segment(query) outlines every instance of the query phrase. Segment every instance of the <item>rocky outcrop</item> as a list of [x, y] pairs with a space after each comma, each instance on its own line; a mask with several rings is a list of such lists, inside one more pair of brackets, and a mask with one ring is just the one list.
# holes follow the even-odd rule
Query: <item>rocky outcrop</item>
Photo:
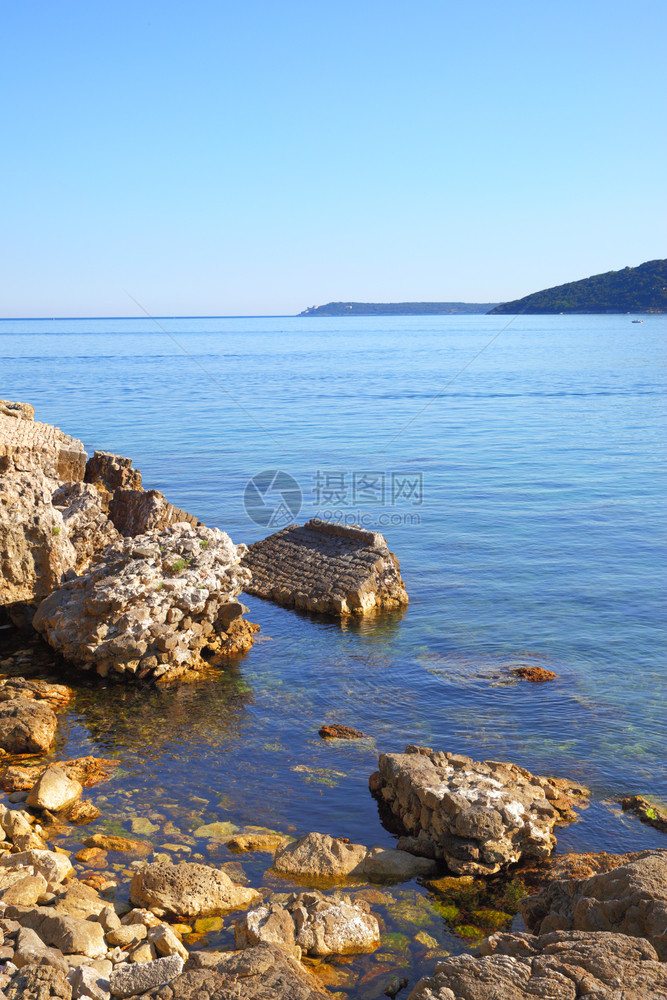
[[55, 736], [57, 721], [55, 714], [48, 706], [24, 697], [18, 697], [14, 699], [0, 702], [0, 749], [10, 754], [43, 753], [49, 749]]
[[465, 756], [409, 746], [404, 754], [381, 754], [378, 769], [370, 778], [370, 790], [392, 811], [394, 820], [408, 835], [399, 840], [398, 847], [428, 857], [444, 859], [450, 871], [459, 874], [491, 874], [523, 857], [541, 858], [549, 855], [555, 846], [554, 825], [572, 818], [573, 799], [587, 794], [582, 787], [555, 779], [537, 776], [516, 764], [490, 761], [476, 762]]
[[104, 497], [93, 485], [82, 482], [62, 484], [53, 492], [51, 501], [55, 509], [61, 513], [66, 534], [76, 553], [75, 568], [78, 573], [85, 569], [96, 554], [117, 541], [120, 536], [118, 531], [108, 516]]
[[39, 600], [60, 585], [77, 561], [77, 553], [69, 538], [61, 511], [52, 505], [52, 495], [58, 484], [56, 480], [47, 477], [40, 468], [27, 472], [16, 472], [11, 475], [0, 475], [0, 605]]
[[106, 549], [83, 575], [72, 579], [44, 600], [36, 613], [33, 625], [61, 655], [85, 670], [94, 669], [101, 677], [110, 674], [156, 678], [177, 677], [187, 669], [201, 665], [201, 650], [210, 644], [215, 647], [220, 618], [249, 580], [249, 573], [239, 565], [245, 547], [234, 545], [226, 534], [216, 529], [177, 524], [158, 533], [123, 539]]
[[252, 573], [252, 581], [246, 589], [251, 593], [285, 606], [338, 615], [362, 615], [368, 612], [402, 607], [409, 602], [400, 574], [398, 560], [388, 549], [384, 537], [379, 533], [311, 519], [305, 526], [292, 525], [250, 546], [242, 562]]
[[344, 881], [348, 879], [370, 881], [405, 881], [416, 877], [433, 875], [438, 865], [428, 859], [414, 856], [404, 851], [381, 847], [370, 847], [353, 843], [343, 838], [333, 838], [325, 834], [311, 832], [295, 841], [279, 847], [276, 851], [273, 864], [274, 871], [282, 875], [313, 882]]
[[586, 879], [555, 879], [538, 894], [528, 897], [520, 903], [520, 909], [528, 929], [538, 934], [544, 934], [554, 930], [603, 931], [648, 938], [664, 960], [667, 960], [667, 851], [646, 851], [632, 861], [607, 872], [594, 875]]
[[34, 420], [34, 409], [27, 404], [0, 401], [0, 475], [13, 472], [29, 473], [40, 471], [46, 476], [59, 481], [80, 481], [84, 478], [87, 456], [81, 442], [65, 434], [57, 427]]
[[408, 1000], [512, 1000], [534, 1000], [538, 997], [554, 1000], [575, 1000], [580, 997], [601, 1000], [664, 1000], [667, 996], [667, 965], [659, 961], [657, 953], [649, 942], [619, 934], [558, 931], [537, 937], [527, 934], [494, 934], [482, 944], [482, 956], [460, 955], [447, 958], [437, 965], [435, 974], [420, 980], [409, 995]]
[[87, 462], [85, 470], [85, 483], [100, 485], [105, 492], [112, 494], [118, 489], [142, 490], [142, 476], [139, 470], [132, 468], [132, 459], [104, 451], [96, 450], [91, 458]]
[[653, 827], [663, 832], [667, 832], [667, 809], [656, 804], [656, 803], [638, 795], [625, 796], [621, 801], [622, 809], [633, 813], [644, 823]]
[[130, 896], [135, 905], [147, 908], [159, 916], [196, 917], [208, 916], [247, 906], [259, 897], [255, 890], [235, 884], [224, 871], [201, 864], [184, 862], [180, 864], [158, 863], [144, 865], [133, 879], [130, 888]]
[[248, 911], [236, 925], [236, 948], [245, 948], [264, 942], [276, 945], [297, 959], [304, 955], [319, 957], [334, 954], [368, 953], [374, 950], [380, 945], [380, 928], [377, 920], [370, 911], [370, 906], [364, 901], [353, 902], [348, 896], [338, 894], [326, 896], [318, 891], [289, 895], [284, 903], [272, 902]]
[[163, 494], [156, 490], [145, 491], [125, 489], [117, 489], [109, 503], [109, 517], [121, 535], [132, 537], [150, 532], [157, 532], [171, 524], [182, 522], [196, 526], [201, 523], [196, 517], [176, 507], [167, 501]]

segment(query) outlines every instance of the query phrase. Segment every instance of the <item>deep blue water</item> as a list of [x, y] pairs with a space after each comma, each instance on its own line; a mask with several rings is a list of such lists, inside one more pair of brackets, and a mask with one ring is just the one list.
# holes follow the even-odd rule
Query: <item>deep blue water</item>
[[[159, 320], [184, 351], [150, 320], [7, 321], [0, 323], [1, 397], [33, 402], [39, 419], [57, 424], [87, 445], [130, 455], [149, 486], [239, 541], [253, 542], [270, 531], [250, 521], [242, 503], [247, 480], [266, 469], [282, 469], [297, 479], [305, 500], [298, 520], [328, 511], [381, 528], [399, 559], [411, 602], [405, 614], [360, 625], [313, 618], [247, 598], [263, 637], [226, 678], [151, 697], [129, 691], [90, 695], [68, 716], [66, 751], [112, 752], [122, 756], [136, 791], [124, 807], [138, 814], [155, 793], [177, 804], [198, 796], [207, 821], [222, 818], [304, 832], [313, 828], [369, 842], [389, 842], [366, 786], [378, 751], [403, 749], [408, 742], [520, 763], [534, 771], [574, 777], [593, 789], [593, 802], [579, 823], [559, 831], [560, 849], [621, 851], [666, 844], [663, 836], [620, 812], [614, 801], [627, 792], [667, 795], [664, 760], [667, 743], [665, 696], [664, 369], [665, 318], [648, 316], [633, 326], [630, 316], [518, 317], [505, 330], [506, 316], [396, 318]], [[362, 728], [372, 741], [333, 746], [319, 740], [316, 729], [327, 720]], [[507, 683], [511, 666], [540, 664], [559, 674], [551, 684]], [[368, 503], [363, 478], [378, 487], [384, 474], [385, 498]], [[300, 764], [337, 773], [327, 775], [291, 770]]]

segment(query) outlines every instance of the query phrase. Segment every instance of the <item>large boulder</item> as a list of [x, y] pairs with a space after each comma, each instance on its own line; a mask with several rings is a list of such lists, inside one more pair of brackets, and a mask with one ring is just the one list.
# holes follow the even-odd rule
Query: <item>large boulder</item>
[[96, 921], [75, 917], [68, 914], [58, 913], [49, 907], [38, 906], [30, 907], [14, 905], [6, 907], [5, 916], [35, 931], [45, 944], [58, 949], [64, 954], [73, 954], [96, 958], [103, 956], [107, 950], [103, 927]]
[[554, 825], [573, 818], [572, 806], [576, 797], [586, 795], [586, 789], [554, 779], [538, 776], [515, 764], [490, 761], [476, 762], [465, 756], [410, 745], [404, 753], [380, 754], [379, 770], [370, 777], [370, 789], [393, 814], [393, 822], [401, 826], [407, 836], [398, 841], [398, 847], [427, 857], [444, 859], [451, 872], [459, 874], [491, 874], [523, 857], [543, 858], [549, 855], [555, 846]]
[[20, 754], [43, 753], [49, 749], [54, 739], [58, 721], [53, 711], [46, 705], [24, 697], [18, 697], [11, 700], [0, 701], [0, 748], [10, 754]]
[[[380, 533], [314, 519], [302, 526], [291, 525], [250, 546], [243, 562], [252, 572], [252, 580], [247, 589], [250, 593], [286, 606], [341, 616], [366, 614], [370, 612], [400, 608], [408, 604], [408, 598], [400, 573], [398, 560], [388, 549], [386, 541]], [[255, 501], [261, 506], [264, 500], [258, 494]]]
[[535, 1000], [539, 997], [551, 1000], [576, 1000], [583, 997], [598, 1000], [664, 1000], [667, 996], [667, 965], [659, 961], [657, 953], [648, 941], [617, 934], [557, 931], [540, 937], [524, 934], [494, 934], [482, 944], [480, 957], [466, 954], [449, 957], [437, 965], [435, 974], [419, 980], [407, 1000]]
[[67, 582], [42, 602], [32, 624], [63, 657], [84, 669], [95, 669], [101, 677], [111, 672], [124, 677], [172, 678], [201, 663], [201, 649], [215, 642], [217, 617], [222, 606], [233, 601], [249, 581], [249, 573], [239, 565], [245, 546], [235, 546], [221, 530], [179, 523], [157, 533], [122, 539], [105, 550], [82, 575]]
[[119, 539], [119, 533], [109, 517], [104, 496], [94, 485], [82, 482], [64, 483], [56, 489], [52, 496], [52, 504], [62, 515], [67, 536], [76, 553], [75, 569], [79, 573], [88, 566], [94, 555]]
[[609, 871], [594, 875], [585, 879], [555, 879], [538, 894], [528, 897], [520, 903], [520, 909], [529, 930], [537, 934], [544, 934], [554, 930], [606, 931], [650, 939], [656, 949], [667, 961], [667, 850], [644, 852], [636, 859]]
[[289, 895], [283, 903], [270, 903], [249, 911], [236, 925], [236, 948], [246, 948], [263, 942], [277, 945], [297, 959], [303, 954], [318, 957], [334, 954], [366, 953], [375, 950], [380, 945], [380, 930], [378, 922], [365, 901], [354, 902], [347, 896], [339, 894], [328, 895], [316, 891]]
[[130, 897], [135, 906], [144, 907], [161, 917], [203, 917], [245, 907], [257, 899], [259, 894], [253, 889], [235, 884], [224, 871], [202, 864], [184, 862], [179, 864], [155, 863], [144, 866], [133, 878], [130, 889]]
[[171, 524], [185, 522], [195, 526], [200, 524], [198, 518], [169, 503], [162, 493], [156, 490], [117, 489], [109, 502], [109, 515], [114, 525], [122, 535], [132, 537], [150, 532], [159, 531]]

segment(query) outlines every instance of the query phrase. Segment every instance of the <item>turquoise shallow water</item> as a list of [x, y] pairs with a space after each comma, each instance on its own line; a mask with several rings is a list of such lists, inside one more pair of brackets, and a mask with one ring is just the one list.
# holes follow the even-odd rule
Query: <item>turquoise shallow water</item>
[[[84, 691], [64, 721], [62, 752], [110, 753], [122, 757], [127, 775], [101, 790], [122, 819], [163, 795], [187, 827], [221, 818], [302, 832], [316, 829], [369, 842], [391, 843], [366, 787], [378, 751], [402, 749], [409, 742], [519, 762], [534, 771], [574, 777], [593, 789], [593, 802], [578, 823], [559, 831], [559, 849], [626, 851], [665, 843], [663, 836], [620, 812], [613, 801], [626, 793], [653, 793], [667, 799], [664, 629], [664, 317], [648, 317], [632, 326], [630, 316], [519, 317], [449, 385], [450, 380], [501, 330], [505, 316], [318, 319], [275, 318], [159, 320], [188, 353], [148, 320], [7, 321], [0, 323], [0, 397], [32, 401], [39, 417], [82, 439], [89, 451], [99, 447], [132, 456], [145, 484], [241, 541], [252, 542], [268, 533], [249, 519], [243, 507], [244, 486], [257, 472], [279, 468], [296, 478], [304, 495], [299, 520], [328, 511], [381, 528], [399, 559], [411, 602], [406, 613], [359, 625], [313, 618], [247, 598], [263, 639], [224, 676], [172, 692]], [[361, 744], [331, 745], [318, 740], [317, 729], [324, 721], [344, 722], [370, 734]], [[559, 675], [552, 684], [508, 683], [509, 667], [524, 663], [546, 666]], [[193, 795], [204, 819], [186, 818]], [[376, 491], [384, 473], [384, 503]], [[294, 771], [299, 764], [325, 772]]]

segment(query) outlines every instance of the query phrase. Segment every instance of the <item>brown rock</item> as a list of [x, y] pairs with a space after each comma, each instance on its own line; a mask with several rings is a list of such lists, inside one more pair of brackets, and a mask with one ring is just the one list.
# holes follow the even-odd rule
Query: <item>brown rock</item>
[[5, 991], [7, 1000], [72, 1000], [72, 989], [63, 970], [43, 965], [28, 965], [13, 976]]
[[661, 808], [654, 803], [641, 796], [636, 795], [626, 797], [620, 801], [623, 811], [630, 811], [637, 815], [641, 822], [648, 824], [663, 832], [667, 832], [667, 810]]
[[85, 483], [101, 484], [110, 494], [119, 489], [141, 490], [142, 477], [139, 470], [132, 468], [132, 459], [103, 451], [95, 451], [93, 456], [88, 460], [85, 470]]
[[46, 705], [55, 711], [67, 707], [74, 695], [73, 690], [65, 685], [51, 683], [42, 680], [28, 679], [21, 677], [10, 677], [0, 679], [0, 701], [6, 701], [21, 697], [32, 699], [37, 703]]
[[99, 809], [91, 802], [87, 800], [82, 800], [74, 803], [69, 809], [67, 813], [67, 818], [72, 824], [79, 825], [85, 825], [97, 819], [101, 814]]
[[0, 748], [10, 754], [35, 753], [43, 753], [49, 749], [54, 739], [57, 726], [56, 716], [49, 707], [22, 696], [10, 701], [0, 702]]
[[349, 877], [364, 878], [364, 863], [368, 849], [363, 845], [354, 844], [345, 839], [331, 837], [325, 834], [311, 832], [297, 840], [277, 849], [272, 867], [278, 874], [313, 880], [343, 880]]
[[82, 791], [82, 785], [77, 781], [68, 777], [64, 770], [52, 764], [44, 772], [29, 792], [26, 804], [34, 808], [56, 812], [68, 809], [80, 798]]
[[555, 680], [558, 674], [537, 666], [522, 666], [511, 671], [517, 677], [535, 683], [540, 683]]
[[366, 735], [352, 727], [336, 724], [323, 725], [319, 732], [320, 737], [327, 739], [353, 739], [362, 738]]
[[87, 838], [84, 842], [85, 847], [102, 849], [145, 856], [152, 853], [153, 848], [150, 843], [114, 835], [98, 834], [94, 834]]

